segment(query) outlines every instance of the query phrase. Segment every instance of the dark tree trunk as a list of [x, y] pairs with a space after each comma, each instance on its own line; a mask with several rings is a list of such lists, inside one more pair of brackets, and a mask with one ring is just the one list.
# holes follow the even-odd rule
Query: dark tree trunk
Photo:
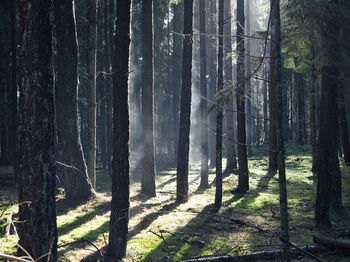
[[[251, 72], [251, 59], [250, 55], [251, 53], [250, 48], [251, 50], [250, 38], [246, 38], [246, 48], [247, 46], [246, 55], [246, 67], [247, 65], [246, 72], [246, 96], [245, 101], [246, 99], [246, 110], [247, 114], [246, 119], [246, 130], [247, 142], [246, 140], [247, 146], [247, 155], [248, 157], [252, 156], [252, 118], [251, 119], [252, 111], [252, 105], [251, 101], [252, 97], [251, 76], [250, 78]], [[246, 0], [246, 19], [245, 34], [250, 35], [250, 0]]]
[[201, 35], [206, 33], [206, 27], [205, 29], [206, 24], [205, 11], [205, 1], [199, 1], [200, 9], [200, 30], [201, 34], [200, 38], [200, 83], [201, 95], [202, 99], [200, 101], [201, 123], [201, 177], [200, 188], [208, 188], [208, 129], [208, 125], [207, 100], [206, 102], [207, 94], [206, 67], [206, 35]]
[[[270, 82], [269, 89], [269, 118], [270, 122], [269, 131], [269, 169], [273, 170], [278, 168], [278, 164], [277, 157], [277, 145], [276, 122], [276, 79], [274, 79], [275, 75], [273, 71], [276, 62], [274, 58], [270, 58], [270, 74], [269, 78]], [[275, 43], [274, 41], [270, 41], [270, 54], [274, 54], [275, 50]], [[271, 23], [271, 27], [272, 29], [275, 25], [273, 24], [274, 20], [272, 20]]]
[[[217, 106], [217, 115], [216, 138], [216, 184], [215, 205], [219, 208], [222, 204], [222, 136], [223, 114], [221, 106]], [[218, 52], [218, 79], [217, 83], [218, 85], [217, 89], [219, 93], [223, 88], [223, 44], [224, 24], [224, 0], [219, 0], [218, 26], [219, 35], [218, 40], [219, 38], [218, 45], [219, 43]]]
[[[317, 142], [316, 121], [316, 114], [315, 109], [316, 111], [315, 102], [315, 89], [316, 81], [315, 66], [314, 62], [312, 62], [311, 68], [310, 89], [310, 124], [311, 132], [310, 139], [311, 137], [312, 155], [312, 166], [311, 170], [314, 172], [316, 171], [317, 161]], [[314, 61], [315, 57], [315, 44], [313, 39], [314, 35], [314, 31], [312, 34], [311, 44], [312, 60], [313, 61]]]
[[305, 109], [305, 101], [304, 84], [304, 80], [302, 75], [301, 74], [297, 74], [297, 79], [298, 79], [297, 83], [298, 89], [298, 143], [303, 146], [306, 142], [306, 136]]
[[192, 72], [191, 74], [192, 66], [192, 48], [193, 6], [193, 0], [184, 0], [184, 28], [183, 32], [186, 36], [183, 41], [182, 77], [182, 84], [180, 106], [180, 122], [177, 162], [177, 202], [186, 202], [188, 199], [188, 180], [189, 158], [189, 142], [190, 126], [191, 104], [191, 82]]
[[[215, 0], [210, 0], [210, 33], [211, 35], [209, 43], [209, 58], [210, 62], [209, 83], [209, 97], [211, 101], [216, 95], [217, 79], [217, 43], [216, 39], [217, 29], [217, 18], [216, 20], [217, 12], [217, 7], [216, 9], [217, 1]], [[215, 163], [216, 156], [215, 151], [215, 132], [211, 131], [209, 134], [209, 150], [210, 168], [214, 168], [216, 164]], [[209, 126], [210, 130], [216, 130], [216, 121], [215, 112], [213, 111], [209, 113]]]
[[[228, 102], [227, 109], [225, 114], [226, 118], [227, 134], [226, 144], [227, 148], [227, 163], [225, 172], [230, 173], [237, 168], [237, 165], [235, 149], [235, 137], [233, 117], [233, 110], [234, 112], [233, 103], [233, 98], [231, 97]], [[233, 85], [232, 64], [232, 48], [231, 37], [226, 37], [224, 38], [225, 60], [224, 68], [225, 76], [225, 81], [228, 86]], [[225, 21], [224, 28], [224, 35], [229, 36], [232, 34], [231, 23], [232, 19], [231, 18], [231, 0], [225, 0], [225, 6], [224, 10], [225, 14], [224, 21]], [[232, 86], [232, 91], [234, 89]]]
[[88, 78], [89, 76], [88, 84], [87, 101], [88, 105], [87, 138], [88, 142], [87, 143], [87, 165], [89, 177], [92, 185], [95, 190], [96, 184], [96, 129], [97, 131], [96, 114], [97, 110], [96, 103], [96, 65], [97, 43], [97, 0], [88, 0], [88, 22], [89, 26], [88, 35], [88, 66], [87, 64], [88, 72]]
[[142, 162], [143, 168], [141, 188], [141, 192], [146, 195], [152, 197], [156, 195], [155, 178], [155, 159], [154, 138], [153, 115], [153, 96], [154, 92], [153, 71], [153, 17], [152, 13], [153, 5], [153, 0], [143, 0], [142, 4], [142, 59], [142, 124], [143, 130], [142, 135], [143, 151]]
[[245, 74], [244, 61], [245, 63], [244, 54], [244, 4], [244, 0], [237, 0], [237, 50], [238, 54], [237, 65], [237, 82], [238, 84], [236, 97], [237, 103], [237, 112], [238, 146], [238, 153], [239, 175], [239, 179], [238, 190], [242, 192], [247, 192], [249, 188], [248, 163], [247, 159], [246, 142], [245, 115]]
[[264, 144], [267, 144], [269, 140], [269, 136], [268, 111], [268, 103], [267, 99], [268, 87], [268, 83], [267, 81], [263, 81], [263, 105], [264, 123]]
[[[173, 110], [174, 132], [174, 152], [175, 162], [176, 164], [177, 149], [178, 145], [179, 125], [179, 107], [180, 103], [181, 77], [181, 60], [178, 58], [181, 57], [182, 41], [182, 37], [178, 34], [173, 34], [173, 55], [172, 59], [173, 69], [173, 94], [172, 92], [173, 100]], [[176, 33], [181, 33], [181, 13], [183, 9], [183, 2], [173, 5], [174, 14], [173, 23], [173, 31]]]
[[347, 122], [347, 117], [345, 105], [345, 101], [344, 88], [346, 88], [346, 85], [342, 85], [340, 89], [340, 104], [339, 108], [340, 114], [340, 120], [339, 118], [340, 124], [341, 138], [341, 142], [343, 149], [344, 157], [344, 161], [346, 164], [350, 164], [350, 149], [349, 136], [349, 132]]
[[57, 69], [55, 91], [57, 135], [57, 155], [58, 167], [57, 171], [62, 174], [67, 198], [73, 200], [86, 200], [93, 196], [93, 190], [87, 174], [87, 170], [82, 150], [78, 125], [77, 103], [78, 87], [78, 76], [77, 67], [78, 49], [76, 35], [76, 28], [75, 19], [73, 13], [73, 2], [70, 0], [56, 0], [54, 3], [54, 14], [56, 29], [57, 57], [56, 60]]
[[[20, 17], [20, 23], [19, 55], [18, 80], [20, 97], [19, 104], [19, 168], [18, 172], [19, 178], [18, 199], [19, 203], [19, 221], [24, 221], [18, 225], [19, 245], [24, 249], [35, 259], [50, 252], [49, 259], [45, 256], [41, 261], [57, 261], [57, 234], [55, 200], [55, 163], [54, 144], [55, 138], [54, 121], [54, 90], [52, 60], [52, 1], [36, 0], [19, 0]], [[19, 248], [20, 255], [25, 255], [23, 251]]]
[[[338, 68], [338, 61], [333, 57], [340, 57], [338, 46], [339, 29], [336, 12], [332, 11], [325, 19], [324, 24], [325, 26], [322, 33], [323, 43], [323, 50], [325, 50], [324, 64], [322, 70], [322, 86], [320, 106], [320, 125], [317, 149], [317, 188], [315, 210], [315, 219], [318, 224], [329, 226], [331, 225], [331, 215], [334, 208], [340, 208], [342, 205], [342, 200], [341, 175], [339, 167], [338, 152], [338, 148], [339, 124], [338, 119], [339, 113], [338, 104], [339, 88], [340, 84]], [[338, 5], [338, 0], [333, 0], [328, 4], [329, 10], [335, 10], [334, 5]]]
[[276, 128], [277, 142], [278, 160], [279, 180], [280, 212], [280, 217], [281, 233], [283, 252], [283, 261], [290, 261], [291, 259], [289, 244], [288, 210], [286, 185], [285, 162], [284, 133], [283, 126], [284, 126], [283, 111], [283, 98], [282, 69], [281, 46], [281, 34], [280, 11], [280, 0], [271, 0], [271, 10], [272, 26], [271, 30], [272, 38], [272, 42], [274, 42], [274, 47], [272, 55], [272, 59], [274, 60], [273, 67], [271, 70], [276, 87]]
[[114, 42], [115, 44], [115, 54], [113, 58], [113, 93], [114, 103], [113, 107], [114, 111], [113, 118], [113, 151], [112, 174], [112, 196], [111, 211], [109, 231], [108, 256], [118, 261], [125, 257], [126, 253], [129, 215], [129, 158], [129, 118], [128, 95], [129, 59], [131, 8], [131, 0], [117, 0], [116, 6], [117, 16]]
[[12, 123], [11, 122], [12, 128], [12, 149], [13, 157], [12, 155], [14, 175], [16, 182], [18, 177], [18, 112], [17, 89], [17, 40], [16, 15], [17, 1], [12, 0], [11, 3], [11, 83], [12, 87], [11, 91]]

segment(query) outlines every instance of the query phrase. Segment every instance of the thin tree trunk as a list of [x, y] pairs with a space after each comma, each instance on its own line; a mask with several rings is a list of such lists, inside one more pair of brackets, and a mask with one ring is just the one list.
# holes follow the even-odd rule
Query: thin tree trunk
[[268, 103], [267, 99], [268, 87], [268, 83], [267, 81], [263, 81], [263, 105], [264, 123], [264, 144], [268, 143], [269, 139], [269, 132], [268, 115]]
[[142, 124], [143, 129], [142, 135], [143, 151], [142, 162], [143, 168], [141, 188], [141, 192], [146, 195], [152, 197], [156, 196], [155, 177], [155, 157], [154, 138], [153, 115], [153, 96], [154, 92], [153, 71], [153, 14], [153, 0], [144, 0], [142, 4], [142, 59]]
[[88, 139], [87, 162], [88, 172], [91, 183], [95, 190], [96, 184], [96, 124], [97, 126], [96, 119], [96, 63], [97, 41], [97, 0], [89, 0], [88, 5], [89, 36], [88, 45], [88, 76], [89, 78], [87, 99], [88, 107]]
[[[55, 142], [54, 86], [52, 62], [52, 1], [32, 0], [19, 0], [19, 6], [20, 14], [19, 29], [22, 33], [19, 40], [19, 56], [18, 79], [20, 97], [19, 104], [19, 168], [18, 172], [19, 178], [18, 196], [19, 206], [19, 221], [23, 221], [18, 225], [19, 245], [35, 259], [50, 252], [49, 257], [45, 257], [45, 261], [57, 261], [57, 233], [55, 199], [55, 181], [56, 177], [55, 166], [55, 153], [54, 146]], [[18, 251], [21, 256], [26, 254], [20, 248]]]
[[[250, 55], [251, 53], [250, 48], [251, 50], [250, 38], [248, 37], [246, 41], [247, 45], [246, 56], [246, 79], [247, 77], [246, 84], [246, 110], [247, 114], [246, 118], [247, 148], [247, 155], [248, 157], [252, 156], [252, 118], [251, 119], [252, 111], [252, 97], [251, 76], [250, 78], [251, 72], [251, 62]], [[250, 35], [250, 0], [246, 0], [246, 19], [245, 34]]]
[[201, 125], [201, 177], [200, 188], [208, 188], [209, 184], [208, 183], [208, 124], [207, 101], [205, 100], [207, 97], [207, 92], [206, 69], [206, 35], [202, 35], [206, 33], [205, 1], [199, 1], [200, 15], [200, 30], [201, 34], [200, 39], [200, 81], [201, 95], [202, 99], [200, 101]]
[[349, 136], [349, 132], [347, 122], [347, 117], [345, 105], [346, 104], [345, 100], [344, 89], [347, 87], [343, 84], [340, 89], [340, 104], [339, 108], [340, 114], [340, 120], [339, 118], [340, 124], [341, 138], [341, 142], [343, 149], [344, 157], [344, 161], [346, 164], [350, 164], [350, 149]]
[[[216, 138], [216, 184], [215, 205], [219, 208], [222, 204], [222, 135], [223, 115], [222, 108], [218, 106], [217, 109], [217, 115]], [[219, 45], [218, 52], [218, 79], [217, 83], [218, 85], [217, 89], [219, 93], [223, 88], [223, 47], [224, 43], [223, 39], [224, 27], [224, 0], [219, 0], [218, 27], [219, 34], [218, 41]]]
[[180, 106], [180, 124], [177, 161], [177, 203], [188, 202], [188, 180], [189, 158], [189, 142], [190, 126], [191, 104], [191, 82], [192, 72], [191, 74], [192, 66], [192, 44], [193, 12], [193, 0], [184, 0], [184, 28], [183, 33], [191, 36], [186, 36], [183, 40], [182, 79], [182, 84]]
[[112, 190], [112, 194], [111, 213], [109, 230], [108, 256], [119, 262], [126, 254], [128, 230], [129, 212], [130, 201], [129, 200], [129, 145], [129, 117], [128, 94], [129, 62], [130, 31], [131, 15], [131, 0], [117, 0], [116, 7], [117, 15], [114, 44], [115, 42], [115, 55], [113, 58], [113, 94], [114, 102], [113, 107], [114, 111], [113, 118], [113, 145]]
[[[235, 149], [235, 137], [233, 117], [233, 110], [234, 112], [233, 103], [233, 97], [231, 97], [228, 102], [227, 109], [225, 115], [226, 117], [227, 135], [226, 143], [227, 147], [227, 163], [225, 172], [230, 173], [237, 168], [237, 165]], [[224, 69], [226, 86], [229, 86], [233, 84], [232, 52], [232, 45], [230, 36], [224, 38], [225, 60]], [[224, 35], [228, 36], [232, 34], [231, 23], [232, 19], [231, 18], [231, 0], [225, 0], [225, 6], [224, 10], [225, 14], [224, 21], [225, 21], [224, 28]], [[232, 91], [234, 89], [232, 86]]]
[[249, 188], [248, 164], [247, 160], [246, 141], [245, 116], [245, 70], [244, 65], [245, 61], [244, 56], [244, 6], [244, 0], [237, 0], [237, 50], [238, 54], [237, 65], [237, 83], [238, 83], [236, 100], [237, 98], [237, 112], [238, 146], [239, 181], [238, 190], [242, 192], [247, 192]]
[[[216, 9], [217, 1], [215, 0], [210, 0], [210, 31], [211, 37], [209, 43], [209, 58], [210, 62], [209, 83], [209, 97], [211, 101], [216, 95], [217, 79], [217, 43], [216, 39], [217, 29], [217, 24], [216, 20], [217, 12], [217, 7]], [[209, 150], [210, 168], [214, 168], [216, 164], [215, 163], [216, 156], [215, 151], [215, 133], [211, 131], [209, 134]], [[216, 130], [216, 122], [215, 115], [214, 111], [209, 113], [209, 124], [210, 130]]]
[[[312, 61], [311, 69], [310, 90], [310, 119], [311, 135], [312, 157], [312, 166], [311, 170], [314, 172], [316, 171], [317, 161], [317, 138], [316, 127], [315, 96], [315, 87], [316, 83], [315, 66], [314, 62], [315, 56], [315, 44], [313, 39], [311, 39], [311, 43]], [[314, 37], [314, 31], [311, 36]]]
[[274, 61], [271, 73], [274, 74], [273, 79], [275, 80], [276, 94], [276, 130], [277, 140], [278, 160], [279, 180], [280, 214], [281, 235], [283, 252], [283, 261], [291, 261], [289, 238], [288, 211], [285, 168], [285, 156], [283, 124], [284, 123], [283, 114], [283, 98], [282, 71], [281, 44], [281, 34], [280, 11], [280, 0], [271, 0], [271, 4], [272, 28], [272, 40], [274, 43], [274, 47], [272, 55]]
[[18, 112], [17, 89], [17, 41], [16, 37], [17, 33], [16, 22], [16, 15], [17, 1], [13, 0], [11, 3], [11, 81], [12, 87], [11, 91], [12, 123], [11, 122], [12, 128], [12, 149], [13, 157], [12, 155], [13, 163], [13, 167], [15, 180], [17, 183], [18, 173]]
[[[58, 164], [58, 172], [63, 174], [66, 197], [73, 200], [86, 200], [93, 196], [93, 190], [87, 174], [87, 170], [82, 150], [78, 125], [77, 99], [78, 91], [78, 75], [77, 68], [78, 48], [76, 36], [76, 29], [75, 18], [73, 12], [73, 2], [70, 0], [56, 0], [54, 3], [54, 14], [56, 29], [57, 57], [56, 60], [57, 69], [55, 91], [57, 135], [57, 160], [63, 164]], [[67, 165], [72, 167], [67, 169]]]
[[[179, 57], [181, 57], [182, 42], [182, 38], [179, 34], [173, 34], [173, 55], [172, 59], [173, 67], [173, 111], [174, 131], [174, 154], [175, 162], [176, 164], [177, 150], [178, 145], [179, 125], [179, 107], [180, 103], [181, 77], [181, 69], [182, 65]], [[180, 3], [173, 4], [174, 15], [173, 22], [173, 31], [176, 33], [181, 33], [181, 13], [183, 9], [183, 2]]]

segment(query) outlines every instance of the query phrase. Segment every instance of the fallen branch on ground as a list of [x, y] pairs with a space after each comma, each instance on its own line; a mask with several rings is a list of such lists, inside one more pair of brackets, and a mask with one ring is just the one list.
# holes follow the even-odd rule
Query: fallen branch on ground
[[345, 249], [349, 249], [350, 251], [350, 241], [349, 241], [338, 239], [327, 238], [325, 237], [314, 236], [313, 239], [313, 241], [317, 244], [318, 244], [331, 248]]
[[58, 246], [57, 248], [61, 248], [66, 246], [75, 244], [79, 243], [83, 243], [83, 244], [87, 243], [93, 246], [97, 251], [101, 259], [101, 261], [104, 261], [103, 256], [101, 251], [95, 244], [90, 241], [86, 239], [81, 239], [79, 240], [78, 240], [71, 242], [59, 245]]
[[[180, 261], [183, 262], [241, 262], [245, 261], [268, 260], [275, 259], [283, 254], [283, 250], [272, 250], [270, 251], [263, 251], [249, 254], [230, 256], [228, 255], [212, 257], [200, 257], [192, 259]], [[297, 249], [292, 247], [291, 251], [291, 255], [294, 256], [304, 255], [305, 253], [303, 251], [310, 253], [317, 253], [324, 252], [330, 250], [326, 247], [320, 246], [304, 246], [306, 247], [301, 247]]]

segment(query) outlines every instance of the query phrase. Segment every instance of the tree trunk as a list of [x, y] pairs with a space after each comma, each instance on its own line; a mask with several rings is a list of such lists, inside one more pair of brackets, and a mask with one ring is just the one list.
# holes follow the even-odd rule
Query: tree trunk
[[318, 224], [329, 226], [331, 225], [331, 216], [334, 209], [342, 207], [342, 195], [341, 176], [338, 157], [339, 117], [338, 99], [340, 88], [340, 75], [338, 71], [339, 61], [333, 58], [340, 57], [339, 48], [339, 31], [338, 14], [335, 10], [339, 8], [338, 0], [333, 0], [326, 5], [330, 15], [325, 16], [324, 22], [324, 28], [322, 32], [323, 44], [322, 50], [325, 50], [324, 62], [322, 70], [322, 85], [320, 107], [320, 125], [317, 149], [317, 186], [315, 210], [315, 219]]
[[340, 124], [341, 138], [341, 142], [343, 149], [344, 157], [344, 161], [346, 164], [350, 164], [350, 151], [349, 132], [347, 122], [347, 117], [345, 105], [346, 104], [345, 100], [344, 89], [347, 87], [343, 84], [340, 89], [340, 104], [339, 108], [340, 114]]
[[12, 123], [11, 122], [12, 128], [12, 149], [13, 157], [12, 155], [13, 165], [13, 169], [15, 180], [17, 183], [18, 173], [18, 112], [17, 89], [17, 41], [16, 37], [17, 33], [16, 22], [17, 14], [16, 10], [17, 6], [17, 1], [11, 1], [11, 83], [12, 87], [11, 91]]
[[263, 105], [264, 123], [264, 144], [267, 144], [269, 140], [269, 132], [268, 109], [267, 92], [268, 94], [268, 83], [267, 81], [263, 81]]
[[[225, 58], [224, 68], [225, 76], [225, 81], [228, 86], [233, 85], [232, 64], [232, 48], [231, 37], [227, 37], [232, 34], [231, 23], [232, 19], [231, 18], [231, 0], [226, 0], [224, 9], [225, 15], [224, 22], [225, 20], [224, 29], [224, 33], [226, 36], [224, 40]], [[226, 142], [227, 150], [227, 163], [225, 172], [230, 173], [237, 168], [237, 165], [235, 149], [235, 137], [233, 117], [233, 110], [234, 112], [233, 103], [233, 97], [231, 97], [230, 97], [225, 115], [226, 116], [227, 136]], [[233, 93], [234, 88], [232, 86], [232, 96], [234, 92]]]
[[[269, 169], [273, 170], [277, 169], [278, 165], [277, 154], [277, 145], [276, 122], [276, 79], [274, 79], [275, 75], [273, 71], [273, 69], [276, 65], [275, 64], [276, 62], [274, 58], [270, 58], [270, 74], [269, 78], [270, 82], [269, 89], [269, 114], [270, 112], [269, 118], [270, 122], [269, 135]], [[274, 54], [275, 50], [275, 43], [274, 41], [270, 41], [270, 54]], [[274, 20], [271, 20], [271, 27], [272, 29], [275, 25], [273, 24]]]
[[[57, 261], [57, 234], [55, 200], [55, 163], [54, 144], [55, 138], [54, 121], [54, 90], [52, 60], [52, 1], [34, 0], [19, 0], [20, 15], [19, 28], [22, 33], [19, 40], [19, 55], [18, 80], [20, 97], [19, 104], [19, 168], [18, 172], [19, 178], [18, 196], [19, 206], [19, 221], [24, 221], [18, 225], [19, 245], [35, 259], [50, 252], [49, 258], [45, 256], [41, 261]], [[19, 248], [20, 255], [27, 255]]]
[[271, 54], [274, 61], [271, 72], [275, 81], [276, 93], [276, 128], [277, 142], [278, 160], [279, 180], [280, 214], [281, 235], [283, 252], [283, 261], [291, 261], [289, 238], [288, 213], [287, 194], [286, 184], [285, 163], [284, 133], [283, 126], [284, 126], [283, 111], [283, 98], [282, 69], [281, 46], [281, 34], [280, 11], [280, 0], [271, 0], [271, 12], [272, 26], [271, 30], [272, 38], [272, 42], [274, 42], [274, 52]]
[[200, 15], [200, 33], [201, 31], [200, 40], [200, 83], [201, 95], [202, 99], [200, 101], [201, 125], [201, 181], [199, 187], [203, 189], [208, 188], [209, 184], [208, 183], [208, 124], [207, 101], [206, 102], [207, 94], [206, 68], [206, 36], [201, 34], [206, 34], [206, 27], [205, 29], [206, 24], [205, 11], [205, 1], [199, 1]]
[[183, 49], [182, 72], [182, 84], [180, 106], [180, 123], [177, 162], [177, 203], [188, 202], [188, 180], [189, 158], [189, 142], [190, 126], [191, 104], [191, 82], [192, 72], [191, 74], [192, 66], [192, 49], [193, 7], [193, 0], [184, 0], [184, 28], [183, 32], [186, 36], [183, 40]]
[[[314, 172], [316, 171], [317, 161], [317, 141], [316, 122], [315, 93], [316, 78], [315, 71], [315, 66], [314, 62], [312, 62], [311, 69], [310, 90], [310, 124], [311, 132], [310, 139], [311, 137], [312, 155], [312, 166], [311, 171]], [[315, 57], [315, 44], [313, 39], [314, 35], [314, 31], [312, 32], [311, 47], [312, 61], [314, 61]]]
[[78, 126], [77, 98], [78, 92], [78, 76], [77, 67], [78, 49], [76, 35], [76, 28], [75, 19], [73, 13], [73, 2], [70, 0], [56, 0], [54, 3], [54, 14], [56, 29], [56, 41], [57, 45], [56, 72], [55, 98], [56, 106], [57, 144], [57, 160], [63, 164], [58, 164], [58, 172], [62, 173], [67, 198], [73, 200], [88, 200], [94, 193], [88, 175], [81, 144]]
[[[210, 0], [210, 33], [211, 35], [209, 43], [209, 58], [210, 62], [209, 83], [209, 99], [211, 100], [215, 98], [217, 83], [216, 85], [217, 77], [217, 44], [216, 40], [217, 28], [217, 18], [216, 20], [217, 12], [217, 7], [216, 9], [217, 1], [215, 0]], [[215, 151], [215, 132], [211, 131], [209, 134], [209, 150], [210, 168], [214, 168], [216, 164], [215, 163], [216, 156]], [[216, 130], [216, 119], [214, 111], [209, 113], [209, 126], [210, 130]]]
[[[180, 100], [181, 80], [180, 82], [181, 76], [181, 69], [182, 65], [179, 57], [181, 57], [182, 42], [182, 38], [179, 34], [173, 34], [173, 55], [172, 59], [173, 67], [173, 110], [174, 132], [174, 152], [175, 164], [176, 162], [177, 152], [179, 132], [179, 110]], [[183, 2], [180, 3], [173, 4], [174, 15], [173, 20], [173, 31], [176, 33], [181, 33], [181, 13], [183, 9]]]
[[130, 204], [129, 199], [129, 119], [128, 94], [129, 62], [130, 31], [131, 13], [131, 0], [117, 0], [116, 6], [117, 16], [114, 42], [115, 44], [115, 55], [113, 58], [113, 94], [114, 102], [113, 107], [114, 111], [113, 118], [113, 146], [112, 179], [112, 196], [111, 211], [109, 231], [108, 256], [118, 261], [125, 257], [126, 253], [129, 215], [129, 208]]
[[245, 115], [245, 74], [244, 61], [245, 63], [244, 54], [244, 4], [244, 0], [237, 0], [237, 50], [238, 54], [237, 65], [237, 82], [238, 84], [236, 97], [237, 103], [237, 118], [238, 140], [238, 153], [239, 175], [239, 179], [238, 190], [242, 192], [247, 192], [249, 188], [248, 163], [247, 159], [246, 142]]
[[301, 74], [297, 74], [297, 79], [298, 79], [297, 83], [298, 89], [298, 135], [298, 143], [303, 146], [306, 142], [306, 132], [305, 113], [305, 103], [304, 84], [304, 80], [302, 75]]
[[153, 5], [153, 0], [143, 0], [142, 5], [142, 59], [142, 126], [144, 130], [142, 134], [143, 151], [142, 162], [143, 168], [141, 188], [141, 192], [146, 195], [152, 197], [156, 196], [155, 177], [155, 159], [154, 138], [153, 115], [153, 96], [154, 92], [153, 73], [153, 17], [152, 13]]
[[[248, 37], [246, 41], [246, 49], [247, 47], [246, 54], [246, 67], [247, 65], [246, 72], [246, 99], [245, 97], [246, 103], [246, 110], [247, 114], [246, 119], [246, 134], [247, 142], [246, 140], [247, 146], [247, 155], [248, 157], [252, 156], [252, 147], [251, 149], [252, 141], [252, 117], [251, 119], [252, 111], [252, 104], [251, 102], [252, 98], [251, 77], [250, 78], [251, 72], [251, 60], [250, 55], [251, 53], [250, 48], [251, 50], [250, 38]], [[250, 35], [250, 0], [246, 0], [246, 19], [245, 34]]]
[[[216, 184], [215, 205], [219, 208], [222, 204], [222, 136], [223, 114], [221, 106], [217, 106], [217, 115], [216, 138]], [[219, 93], [223, 88], [223, 47], [224, 43], [223, 39], [224, 29], [224, 0], [219, 0], [218, 27], [219, 34], [218, 41], [219, 45], [218, 50], [218, 79], [217, 83], [218, 85], [217, 89]]]
[[88, 110], [88, 140], [87, 161], [87, 165], [89, 177], [92, 185], [95, 190], [96, 184], [96, 63], [97, 41], [97, 0], [88, 0], [88, 19], [89, 23], [88, 54], [88, 92], [87, 96]]

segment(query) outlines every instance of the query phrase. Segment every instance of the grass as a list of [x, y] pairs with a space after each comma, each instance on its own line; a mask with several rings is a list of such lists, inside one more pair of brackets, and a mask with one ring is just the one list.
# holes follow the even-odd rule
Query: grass
[[[238, 185], [237, 175], [232, 174], [224, 178], [223, 189], [223, 204], [219, 211], [213, 206], [215, 191], [213, 169], [209, 176], [210, 188], [206, 190], [198, 190], [200, 179], [199, 165], [193, 165], [189, 176], [190, 190], [189, 203], [175, 205], [176, 175], [174, 169], [162, 170], [157, 173], [157, 197], [148, 199], [140, 194], [140, 169], [134, 168], [131, 173], [131, 200], [128, 247], [126, 261], [175, 261], [192, 257], [220, 254], [239, 254], [279, 248], [280, 244], [278, 239], [262, 233], [255, 229], [239, 225], [226, 218], [238, 219], [267, 230], [279, 232], [279, 206], [277, 174], [267, 171], [268, 158], [261, 153], [249, 160], [250, 180], [250, 189], [247, 194], [241, 195], [232, 194], [232, 190]], [[297, 245], [312, 245], [312, 235], [337, 235], [345, 229], [349, 229], [350, 221], [349, 207], [350, 193], [350, 168], [341, 164], [343, 175], [343, 194], [344, 212], [334, 216], [334, 226], [332, 230], [318, 228], [313, 221], [315, 196], [315, 181], [311, 172], [311, 159], [309, 147], [290, 146], [287, 151], [286, 165], [287, 171], [291, 241]], [[58, 196], [57, 204], [59, 245], [84, 238], [92, 242], [101, 249], [108, 243], [109, 212], [111, 196], [110, 189], [110, 178], [107, 172], [98, 169], [97, 184], [98, 198], [77, 206], [67, 202], [62, 196]], [[13, 234], [6, 236], [6, 217], [17, 212], [16, 197], [12, 189], [1, 188], [0, 211], [8, 205], [0, 221], [0, 251], [13, 254], [15, 250], [16, 238]], [[59, 249], [60, 261], [79, 261], [93, 253], [93, 247], [76, 244]], [[332, 257], [326, 260], [332, 261]]]

